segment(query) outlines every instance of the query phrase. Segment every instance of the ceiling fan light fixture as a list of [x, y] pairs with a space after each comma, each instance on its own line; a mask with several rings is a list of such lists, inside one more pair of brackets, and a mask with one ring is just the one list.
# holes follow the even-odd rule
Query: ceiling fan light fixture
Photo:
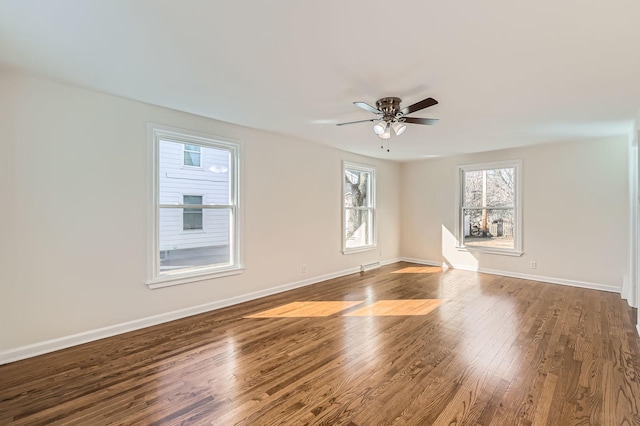
[[406, 125], [404, 123], [397, 121], [391, 125], [396, 135], [399, 136], [403, 133], [404, 133], [406, 129]]
[[381, 135], [384, 133], [387, 128], [387, 123], [384, 121], [379, 121], [374, 125], [373, 129], [376, 134], [380, 136]]
[[432, 98], [427, 98], [406, 107], [401, 107], [401, 99], [396, 97], [386, 97], [378, 100], [375, 107], [365, 102], [354, 102], [354, 105], [376, 115], [376, 118], [342, 123], [336, 123], [340, 126], [367, 122], [369, 123], [374, 122], [373, 130], [381, 139], [386, 140], [391, 139], [391, 128], [396, 136], [402, 135], [406, 130], [407, 124], [433, 125], [438, 121], [437, 119], [425, 118], [407, 117], [407, 115], [438, 104], [438, 101]]
[[391, 136], [391, 130], [390, 126], [386, 126], [386, 127], [383, 133], [379, 135], [380, 138], [385, 139], [389, 139]]

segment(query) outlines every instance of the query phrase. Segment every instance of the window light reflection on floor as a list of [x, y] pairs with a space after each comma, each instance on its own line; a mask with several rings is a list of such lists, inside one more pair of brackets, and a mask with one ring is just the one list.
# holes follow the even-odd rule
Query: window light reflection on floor
[[271, 318], [294, 317], [324, 317], [329, 316], [347, 309], [351, 307], [362, 303], [362, 301], [308, 301], [304, 302], [295, 302], [244, 317], [247, 318]]
[[[303, 302], [294, 302], [247, 316], [243, 318], [282, 318], [327, 317], [347, 310], [351, 308], [364, 303], [364, 301], [307, 301]], [[347, 313], [343, 313], [342, 316], [354, 317], [361, 316], [422, 316], [428, 314], [440, 306], [446, 300], [442, 299], [407, 299], [403, 300], [381, 300]]]
[[380, 300], [370, 305], [346, 314], [344, 316], [419, 316], [426, 315], [441, 305], [445, 301], [442, 299], [410, 299], [406, 300]]

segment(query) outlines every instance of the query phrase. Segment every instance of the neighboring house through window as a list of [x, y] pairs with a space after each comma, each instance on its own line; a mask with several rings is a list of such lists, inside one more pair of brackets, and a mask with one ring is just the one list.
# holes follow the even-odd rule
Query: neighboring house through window
[[376, 246], [375, 197], [375, 168], [346, 162], [343, 165], [343, 252], [347, 253], [371, 249]]
[[239, 210], [239, 144], [160, 128], [151, 128], [154, 164], [153, 171], [153, 208], [152, 251], [148, 284], [152, 288], [241, 272], [240, 249], [238, 244]]
[[500, 162], [458, 166], [459, 178], [458, 240], [461, 248], [498, 254], [522, 255], [521, 210], [521, 173], [522, 163], [518, 160]]

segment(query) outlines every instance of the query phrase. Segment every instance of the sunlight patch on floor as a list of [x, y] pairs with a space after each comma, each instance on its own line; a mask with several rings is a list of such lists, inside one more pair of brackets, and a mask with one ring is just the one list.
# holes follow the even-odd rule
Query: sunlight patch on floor
[[[294, 302], [250, 315], [245, 316], [242, 318], [293, 318], [316, 317], [325, 317], [333, 315], [346, 310], [357, 305], [364, 303], [364, 301], [306, 301], [304, 302]], [[423, 316], [428, 314], [445, 302], [445, 299], [408, 299], [404, 300], [381, 300], [342, 315], [343, 316]]]
[[272, 318], [295, 317], [326, 317], [347, 309], [353, 306], [363, 303], [362, 301], [307, 301], [305, 302], [295, 302], [244, 317], [245, 318]]
[[413, 267], [408, 267], [392, 272], [394, 274], [415, 274], [428, 273], [441, 272], [443, 267], [431, 266], [411, 266]]
[[408, 300], [384, 300], [378, 301], [370, 305], [346, 314], [344, 316], [416, 316], [427, 315], [443, 303], [445, 299], [412, 299]]

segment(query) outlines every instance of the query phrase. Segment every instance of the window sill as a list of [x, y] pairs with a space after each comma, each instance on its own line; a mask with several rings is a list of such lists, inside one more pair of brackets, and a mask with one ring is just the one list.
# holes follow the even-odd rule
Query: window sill
[[354, 248], [346, 248], [341, 251], [345, 255], [350, 254], [357, 253], [374, 250], [378, 247], [374, 245], [375, 246], [370, 246]]
[[508, 250], [480, 248], [463, 246], [456, 246], [457, 251], [484, 253], [488, 254], [509, 256], [516, 257], [522, 256], [524, 252], [517, 250]]
[[207, 272], [200, 271], [199, 273], [197, 272], [178, 274], [171, 276], [162, 276], [146, 281], [146, 285], [151, 289], [155, 289], [184, 284], [200, 281], [225, 277], [240, 274], [244, 272], [244, 267], [230, 267], [230, 268]]

